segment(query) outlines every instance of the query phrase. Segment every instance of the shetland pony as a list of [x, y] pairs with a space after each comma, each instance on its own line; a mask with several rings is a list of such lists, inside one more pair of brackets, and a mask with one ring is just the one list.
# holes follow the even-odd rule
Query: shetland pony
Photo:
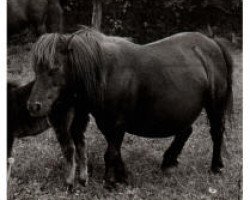
[[[10, 158], [13, 144], [15, 138], [20, 138], [28, 136], [34, 136], [43, 132], [49, 128], [53, 127], [61, 147], [63, 153], [66, 159], [66, 183], [71, 187], [73, 184], [75, 178], [76, 166], [79, 165], [80, 171], [80, 182], [84, 185], [88, 178], [87, 169], [87, 159], [85, 141], [82, 133], [84, 132], [88, 121], [88, 116], [85, 116], [85, 119], [81, 118], [81, 125], [75, 125], [78, 117], [74, 112], [74, 110], [72, 106], [74, 99], [64, 99], [63, 101], [59, 99], [55, 104], [51, 112], [48, 116], [40, 117], [31, 117], [27, 109], [26, 104], [34, 82], [31, 82], [24, 86], [20, 86], [13, 82], [8, 82], [7, 87], [7, 96], [8, 100], [7, 113], [8, 118], [7, 125], [8, 134], [7, 137], [7, 157]], [[76, 161], [76, 157], [80, 158]]]
[[105, 186], [110, 187], [115, 186], [115, 182], [126, 182], [127, 176], [120, 150], [125, 132], [144, 137], [167, 137], [174, 136], [174, 141], [164, 154], [161, 170], [178, 165], [177, 157], [181, 152], [185, 143], [192, 132], [192, 125], [201, 112], [202, 108], [205, 108], [211, 127], [210, 132], [213, 142], [213, 153], [211, 169], [215, 173], [219, 173], [223, 165], [221, 154], [221, 148], [225, 126], [225, 115], [232, 102], [232, 60], [226, 49], [220, 41], [211, 39], [200, 33], [194, 32], [180, 33], [149, 44], [139, 45], [121, 38], [108, 36], [84, 26], [83, 29], [70, 35], [54, 34], [46, 34], [40, 37], [33, 49], [33, 68], [37, 77], [27, 104], [28, 109], [33, 116], [43, 116], [49, 113], [54, 103], [63, 93], [68, 92], [68, 98], [73, 98], [72, 91], [77, 94], [78, 98], [75, 102], [76, 112], [80, 112], [84, 116], [90, 113], [94, 116], [97, 124], [106, 139], [108, 146], [104, 156], [105, 164]]

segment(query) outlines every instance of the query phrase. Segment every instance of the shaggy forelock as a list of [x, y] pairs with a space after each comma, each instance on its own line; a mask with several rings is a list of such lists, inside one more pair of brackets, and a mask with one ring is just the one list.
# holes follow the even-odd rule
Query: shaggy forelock
[[33, 57], [32, 61], [33, 67], [35, 70], [44, 65], [42, 64], [47, 64], [48, 67], [53, 68], [55, 59], [56, 46], [59, 39], [60, 39], [60, 35], [57, 33], [49, 33], [51, 34], [46, 34], [42, 35], [34, 45], [33, 48], [32, 53], [33, 51]]

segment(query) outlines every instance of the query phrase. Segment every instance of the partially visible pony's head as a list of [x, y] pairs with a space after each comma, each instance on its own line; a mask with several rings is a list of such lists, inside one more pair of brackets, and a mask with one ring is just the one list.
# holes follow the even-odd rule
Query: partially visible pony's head
[[8, 101], [11, 101], [13, 97], [13, 91], [16, 91], [20, 86], [20, 84], [18, 82], [14, 81], [8, 81], [7, 84], [7, 95]]
[[8, 92], [18, 88], [20, 85], [18, 82], [14, 81], [8, 81], [7, 84], [7, 90]]

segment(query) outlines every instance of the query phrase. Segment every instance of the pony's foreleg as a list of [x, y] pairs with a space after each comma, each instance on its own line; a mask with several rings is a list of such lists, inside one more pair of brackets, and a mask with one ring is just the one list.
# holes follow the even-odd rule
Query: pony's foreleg
[[11, 173], [12, 166], [14, 162], [14, 158], [11, 157], [12, 149], [14, 141], [14, 137], [13, 134], [8, 133], [10, 134], [7, 137], [7, 181], [9, 180]]
[[110, 189], [115, 186], [115, 182], [127, 183], [127, 176], [124, 164], [121, 157], [121, 147], [124, 135], [124, 132], [117, 132], [113, 133], [111, 132], [107, 133], [103, 132], [108, 143], [108, 146], [104, 156], [105, 164], [104, 186], [108, 189]]
[[84, 133], [89, 120], [89, 116], [87, 114], [84, 116], [79, 117], [77, 113], [76, 112], [75, 117], [72, 123], [70, 131], [72, 135], [76, 149], [78, 156], [78, 162], [80, 173], [79, 177], [79, 181], [83, 186], [87, 185], [88, 181], [88, 167], [87, 154], [87, 150], [86, 146]]
[[70, 135], [67, 131], [59, 131], [58, 129], [56, 130], [55, 130], [57, 138], [60, 144], [62, 152], [66, 160], [66, 183], [70, 188], [70, 190], [73, 186], [75, 178], [76, 168], [77, 167], [76, 160], [76, 153], [75, 146], [73, 142], [73, 140]]
[[7, 136], [7, 158], [11, 157], [13, 144], [14, 142], [14, 138], [13, 134], [8, 133], [10, 134]]
[[9, 157], [8, 156], [7, 163], [7, 181], [9, 181], [11, 175], [12, 167], [13, 165], [15, 160], [13, 159], [15, 158]]
[[61, 148], [63, 154], [65, 159], [66, 159], [66, 173], [65, 171], [66, 183], [69, 190], [73, 189], [74, 182], [75, 178], [77, 165], [76, 158], [76, 150], [75, 146], [70, 130], [72, 123], [74, 119], [74, 110], [67, 107], [63, 109], [57, 109], [57, 107], [55, 107], [52, 111], [49, 117], [50, 122], [53, 127], [55, 131], [56, 136]]
[[175, 136], [174, 140], [169, 148], [164, 154], [163, 158], [163, 162], [162, 163], [161, 168], [163, 171], [167, 169], [168, 168], [173, 167], [178, 165], [178, 161], [177, 160], [178, 156], [181, 152], [185, 144], [189, 137], [192, 132], [192, 127], [189, 127], [189, 128], [184, 131], [183, 131], [179, 133]]
[[72, 189], [74, 182], [77, 164], [76, 163], [76, 152], [74, 142], [69, 129], [74, 117], [74, 113], [72, 112], [66, 112], [68, 113], [60, 112], [54, 112], [50, 117], [50, 121], [52, 125], [54, 128], [57, 138], [58, 141], [61, 147], [62, 152], [66, 160], [66, 184], [70, 187], [68, 188]]

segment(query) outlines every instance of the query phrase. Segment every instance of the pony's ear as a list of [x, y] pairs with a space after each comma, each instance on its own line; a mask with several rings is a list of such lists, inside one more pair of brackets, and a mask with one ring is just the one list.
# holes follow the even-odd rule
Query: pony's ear
[[67, 51], [67, 37], [61, 36], [58, 40], [57, 44], [56, 45], [56, 51], [61, 53], [62, 55], [66, 55]]

